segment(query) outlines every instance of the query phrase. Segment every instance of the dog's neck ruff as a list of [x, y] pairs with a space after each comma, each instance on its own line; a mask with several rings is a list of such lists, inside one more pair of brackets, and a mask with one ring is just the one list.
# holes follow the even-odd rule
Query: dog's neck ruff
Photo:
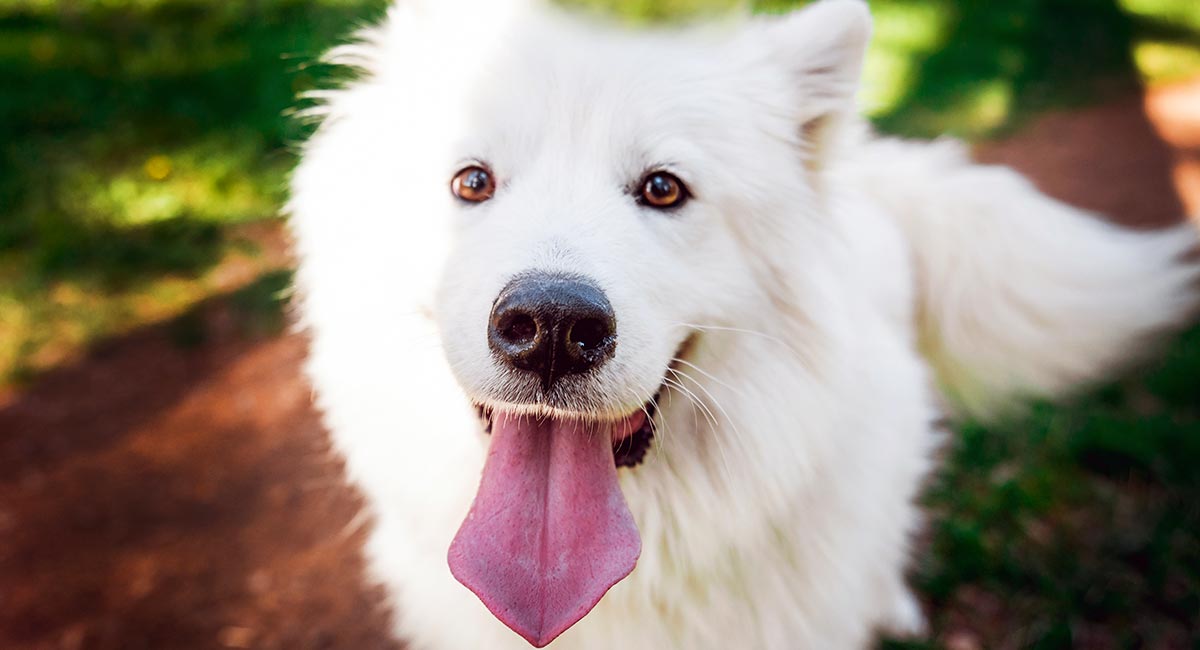
[[475, 593], [497, 618], [536, 647], [544, 647], [586, 615], [610, 588], [633, 571], [641, 550], [640, 536], [617, 481], [613, 445], [644, 427], [647, 415], [641, 411], [620, 421], [596, 422], [495, 413], [492, 422], [491, 445], [476, 498], [449, 551], [448, 561], [454, 577]]

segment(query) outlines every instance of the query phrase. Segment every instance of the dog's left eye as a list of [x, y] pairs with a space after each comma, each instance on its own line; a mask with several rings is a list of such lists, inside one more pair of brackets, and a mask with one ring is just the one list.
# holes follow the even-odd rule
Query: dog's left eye
[[639, 202], [652, 208], [661, 209], [675, 208], [686, 202], [690, 197], [690, 192], [679, 178], [665, 171], [657, 171], [651, 173], [642, 181], [640, 193], [638, 197]]
[[496, 184], [493, 176], [489, 170], [481, 166], [475, 165], [466, 168], [457, 173], [451, 182], [451, 190], [457, 198], [470, 203], [481, 203], [490, 199], [495, 194]]

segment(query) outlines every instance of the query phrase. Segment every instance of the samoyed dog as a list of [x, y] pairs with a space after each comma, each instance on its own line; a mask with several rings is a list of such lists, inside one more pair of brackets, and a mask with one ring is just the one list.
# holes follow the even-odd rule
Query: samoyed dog
[[994, 415], [1023, 398], [1060, 396], [1144, 354], [1147, 341], [1185, 321], [1196, 302], [1195, 231], [1126, 232], [1048, 198], [1010, 170], [973, 165], [959, 146], [877, 139], [855, 115], [854, 97], [870, 28], [869, 10], [857, 0], [825, 0], [786, 16], [730, 19], [684, 29], [626, 31], [531, 1], [411, 0], [331, 58], [359, 70], [358, 80], [325, 96], [322, 122], [293, 178], [292, 223], [297, 243], [303, 323], [313, 336], [308, 371], [350, 476], [366, 493], [374, 525], [367, 549], [373, 577], [385, 584], [395, 610], [395, 633], [416, 649], [598, 649], [863, 648], [880, 632], [919, 632], [923, 616], [903, 577], [922, 514], [914, 501], [932, 464], [942, 417]]

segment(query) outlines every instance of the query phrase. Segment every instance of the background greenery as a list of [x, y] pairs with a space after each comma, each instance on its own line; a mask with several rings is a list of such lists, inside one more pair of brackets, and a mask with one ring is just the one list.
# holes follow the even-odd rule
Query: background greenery
[[[314, 61], [317, 54], [383, 10], [378, 0], [0, 0], [0, 385], [19, 386], [104, 338], [185, 313], [194, 303], [230, 288], [229, 268], [260, 281], [237, 295], [241, 305], [275, 325], [287, 278], [262, 231], [277, 218], [294, 144], [305, 138], [305, 127], [286, 116], [300, 106], [296, 94], [328, 82], [332, 71]], [[1200, 330], [1178, 342], [1165, 364], [1064, 408], [1039, 407], [1028, 419], [1002, 427], [964, 426], [949, 448], [949, 465], [928, 490], [935, 523], [913, 578], [932, 607], [935, 631], [946, 633], [964, 618], [1012, 647], [1081, 648], [1098, 628], [1111, 648], [1200, 646]], [[878, 34], [868, 60], [866, 108], [881, 129], [911, 136], [950, 132], [973, 140], [1001, 135], [1044, 108], [1092, 102], [1146, 84], [1200, 72], [1200, 1], [1184, 0], [874, 0]], [[635, 22], [670, 20], [727, 7], [727, 2], [697, 0], [572, 0]], [[762, 0], [754, 9], [781, 12], [800, 3]]]
[[[288, 147], [304, 138], [304, 127], [285, 117], [299, 106], [296, 95], [320, 85], [331, 72], [313, 61], [322, 50], [383, 11], [383, 0], [0, 0], [0, 385], [20, 380], [70, 357], [92, 341], [180, 311], [221, 286], [221, 278], [207, 277], [219, 261], [234, 253], [255, 264], [255, 237], [246, 236], [248, 222], [275, 219], [293, 154]], [[868, 62], [866, 106], [881, 128], [898, 134], [927, 135], [949, 132], [976, 139], [1005, 131], [1029, 114], [1048, 106], [1086, 102], [1146, 79], [1170, 79], [1200, 68], [1200, 2], [1186, 0], [876, 0], [877, 34]], [[643, 23], [727, 7], [729, 0], [569, 0]], [[758, 1], [758, 10], [782, 12], [797, 1]]]

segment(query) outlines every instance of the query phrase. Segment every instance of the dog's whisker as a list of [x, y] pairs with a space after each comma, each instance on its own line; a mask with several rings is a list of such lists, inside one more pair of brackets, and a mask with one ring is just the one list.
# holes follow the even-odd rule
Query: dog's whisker
[[[657, 423], [662, 425], [661, 431], [656, 430], [651, 440], [651, 446], [654, 448], [656, 455], [661, 455], [664, 443], [663, 441], [666, 436], [671, 434], [667, 418], [659, 401], [660, 397], [656, 395], [649, 400], [642, 403], [641, 408], [651, 422], [651, 426], [656, 426], [653, 418], [658, 417]], [[639, 397], [633, 389], [627, 389], [636, 401]], [[646, 406], [648, 405], [652, 406], [654, 410], [654, 416]]]
[[[657, 412], [658, 406], [653, 397], [649, 402], [643, 402], [639, 408], [645, 415], [650, 426], [654, 427], [653, 416], [646, 405], [648, 403], [653, 405]], [[662, 442], [659, 435], [657, 434], [651, 438], [651, 445], [656, 448], [656, 454], [660, 453]], [[639, 395], [631, 388], [627, 391], [636, 401]], [[665, 417], [663, 420], [665, 429]]]
[[672, 363], [678, 363], [689, 367], [715, 383], [741, 396], [745, 395], [744, 391], [734, 387], [716, 377], [692, 363], [680, 357], [672, 358]]
[[[677, 376], [691, 382], [709, 398], [722, 414], [728, 424], [732, 429], [734, 434], [732, 437], [735, 442], [744, 453], [746, 449], [747, 442], [742, 432], [728, 412], [717, 398], [700, 382], [693, 377], [682, 371], [677, 369], [670, 370]], [[718, 440], [717, 444], [721, 445], [720, 439], [724, 436], [717, 436]]]
[[656, 455], [661, 457], [665, 444], [665, 440], [667, 436], [671, 435], [670, 430], [669, 419], [663, 409], [659, 402], [660, 398], [657, 396], [651, 399], [649, 403], [653, 405], [662, 425], [662, 431], [661, 435], [655, 435], [652, 441], [652, 445], [654, 446]]
[[706, 331], [715, 331], [753, 335], [778, 344], [784, 347], [798, 358], [805, 359], [804, 355], [790, 344], [782, 339], [772, 335], [760, 331], [734, 327], [713, 325], [705, 325], [682, 322], [677, 322], [672, 327], [684, 327], [703, 332]]
[[719, 426], [719, 422], [711, 410], [699, 398], [696, 394], [676, 380], [665, 378], [663, 383], [682, 392], [703, 412], [706, 420], [714, 429]]
[[697, 395], [679, 382], [666, 377], [663, 382], [679, 391], [691, 400], [705, 415], [710, 424], [712, 435], [722, 462], [726, 480], [732, 482], [734, 477], [727, 455], [719, 440], [719, 423], [715, 416]]
[[[747, 443], [743, 433], [718, 399], [701, 382], [679, 368], [670, 368], [673, 373], [690, 381], [703, 391], [721, 412], [733, 430], [735, 443], [744, 451]], [[739, 395], [745, 395], [742, 391], [736, 389], [695, 365], [677, 356], [673, 362], [685, 365], [695, 370], [716, 383]]]

